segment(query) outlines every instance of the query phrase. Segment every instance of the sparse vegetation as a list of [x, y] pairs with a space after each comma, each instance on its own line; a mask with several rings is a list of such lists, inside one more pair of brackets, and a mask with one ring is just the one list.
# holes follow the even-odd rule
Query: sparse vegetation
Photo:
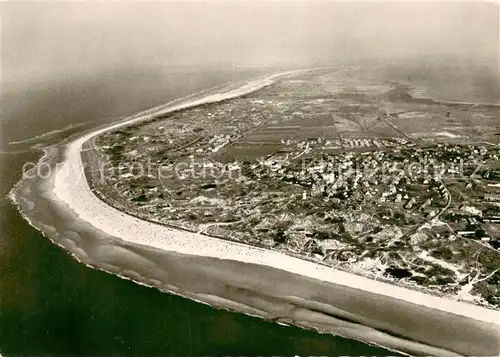
[[[206, 105], [157, 117], [153, 120], [102, 135], [95, 142], [114, 166], [148, 162], [152, 167], [152, 174], [138, 178], [133, 170], [126, 176], [117, 171], [94, 188], [114, 205], [142, 217], [195, 230], [199, 224], [210, 224], [218, 228], [208, 229], [203, 234], [231, 234], [231, 239], [299, 254], [306, 258], [348, 270], [355, 266], [392, 281], [401, 281], [447, 293], [455, 293], [467, 284], [466, 273], [479, 270], [482, 278], [499, 268], [500, 223], [491, 222], [491, 217], [500, 216], [500, 191], [489, 185], [500, 180], [500, 149], [467, 138], [475, 135], [465, 129], [462, 138], [436, 138], [435, 133], [445, 133], [452, 124], [463, 125], [451, 116], [442, 122], [435, 116], [446, 104], [411, 99], [404, 86], [364, 80], [362, 70], [352, 69], [345, 71], [303, 75], [300, 82], [284, 81], [238, 100]], [[472, 293], [499, 307], [500, 298], [498, 288], [500, 276], [497, 272], [489, 278], [475, 283]], [[484, 127], [497, 125], [491, 108], [478, 106], [474, 109], [484, 115]], [[352, 91], [360, 82], [377, 89], [377, 98], [370, 94], [371, 89]], [[388, 103], [394, 113], [383, 113], [379, 107], [381, 101]], [[172, 174], [158, 177], [159, 167]], [[477, 163], [486, 166], [476, 171]], [[331, 93], [333, 83], [336, 91]]]

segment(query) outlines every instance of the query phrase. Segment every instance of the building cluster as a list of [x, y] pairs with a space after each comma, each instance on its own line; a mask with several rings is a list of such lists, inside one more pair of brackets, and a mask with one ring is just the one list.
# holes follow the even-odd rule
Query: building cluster
[[[488, 149], [484, 146], [443, 144], [419, 146], [405, 137], [383, 138], [351, 137], [341, 133], [328, 137], [317, 135], [303, 139], [299, 136], [280, 137], [280, 132], [291, 132], [282, 122], [333, 115], [331, 103], [316, 98], [309, 92], [299, 93], [301, 100], [295, 100], [288, 87], [294, 83], [287, 83], [272, 89], [274, 94], [264, 92], [263, 99], [255, 100], [243, 98], [232, 101], [206, 105], [153, 120], [144, 125], [109, 133], [99, 138], [99, 145], [119, 163], [151, 161], [152, 165], [170, 171], [172, 175], [166, 179], [150, 175], [139, 179], [129, 172], [114, 175], [109, 182], [118, 186], [126, 199], [159, 218], [201, 222], [259, 215], [266, 212], [266, 202], [289, 202], [305, 206], [328, 202], [336, 204], [348, 212], [361, 210], [374, 213], [382, 206], [400, 214], [390, 222], [404, 227], [408, 215], [431, 219], [450, 201], [450, 193], [445, 183], [449, 179], [470, 175], [495, 180], [497, 173], [493, 170], [476, 170], [476, 165], [500, 159], [500, 151]], [[218, 160], [229, 148], [239, 143], [243, 151], [246, 147], [238, 140], [276, 141], [275, 153], [261, 159], [248, 161], [238, 159]], [[500, 203], [499, 195], [484, 193], [483, 200], [489, 204]], [[497, 224], [498, 216], [490, 215], [477, 223]], [[217, 175], [192, 175], [208, 168]], [[269, 130], [254, 134], [265, 123]], [[468, 179], [470, 191], [474, 188], [474, 180]], [[180, 163], [188, 163], [180, 169], [174, 167]]]
[[[341, 264], [399, 278], [444, 286], [451, 281], [437, 281], [446, 275], [432, 270], [435, 264], [415, 258], [414, 252], [429, 249], [429, 253], [457, 254], [463, 241], [500, 248], [500, 190], [486, 184], [500, 182], [500, 173], [493, 164], [500, 158], [500, 151], [487, 145], [458, 145], [411, 139], [394, 125], [386, 133], [400, 132], [401, 137], [389, 137], [358, 130], [362, 126], [370, 128], [369, 115], [378, 105], [373, 98], [359, 93], [324, 92], [326, 78], [308, 85], [306, 80], [286, 80], [259, 93], [233, 100], [210, 104], [153, 118], [148, 123], [122, 128], [99, 137], [96, 144], [117, 165], [113, 175], [108, 175], [106, 198], [118, 201], [126, 211], [147, 219], [177, 226], [197, 232], [280, 250], [327, 264]], [[127, 171], [128, 165], [152, 164], [153, 172], [136, 175], [134, 171]], [[436, 217], [445, 224], [435, 225]]]

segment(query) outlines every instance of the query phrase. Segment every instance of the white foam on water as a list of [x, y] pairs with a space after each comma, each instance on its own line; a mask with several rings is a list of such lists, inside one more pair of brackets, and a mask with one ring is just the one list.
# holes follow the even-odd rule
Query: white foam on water
[[494, 324], [500, 325], [500, 312], [482, 307], [446, 298], [439, 297], [359, 276], [273, 251], [239, 243], [214, 238], [195, 233], [183, 231], [145, 221], [122, 212], [108, 205], [96, 197], [91, 191], [83, 172], [83, 165], [80, 153], [83, 144], [89, 139], [106, 131], [135, 122], [142, 121], [167, 112], [232, 98], [250, 93], [271, 84], [278, 78], [294, 72], [287, 72], [244, 84], [239, 88], [211, 95], [172, 106], [159, 112], [150, 112], [143, 116], [136, 116], [129, 120], [84, 135], [68, 144], [64, 163], [58, 167], [54, 181], [54, 194], [84, 221], [104, 232], [128, 242], [185, 254], [231, 260], [271, 267], [319, 280], [342, 285], [403, 300], [411, 303]]

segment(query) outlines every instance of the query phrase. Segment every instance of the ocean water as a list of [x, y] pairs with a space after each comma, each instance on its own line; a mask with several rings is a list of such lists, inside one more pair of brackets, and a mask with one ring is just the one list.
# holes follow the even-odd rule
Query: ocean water
[[415, 96], [441, 101], [475, 103], [500, 104], [500, 68], [498, 64], [494, 65], [488, 64], [476, 64], [468, 62], [466, 63], [428, 64], [410, 65], [404, 66], [400, 65], [390, 66], [383, 68], [379, 68], [375, 73], [375, 77], [396, 81], [414, 86], [416, 90]]
[[23, 165], [28, 162], [36, 162], [42, 154], [37, 148], [59, 141], [71, 135], [209, 87], [254, 76], [267, 70], [225, 70], [211, 69], [163, 72], [136, 70], [60, 80], [49, 80], [25, 83], [4, 83], [3, 112], [1, 123], [0, 184], [0, 353], [5, 356], [82, 356], [225, 355], [394, 355], [393, 352], [352, 340], [276, 324], [248, 316], [215, 309], [183, 298], [140, 285], [88, 267], [76, 261], [65, 251], [52, 243], [26, 222], [6, 196], [14, 184], [20, 179]]

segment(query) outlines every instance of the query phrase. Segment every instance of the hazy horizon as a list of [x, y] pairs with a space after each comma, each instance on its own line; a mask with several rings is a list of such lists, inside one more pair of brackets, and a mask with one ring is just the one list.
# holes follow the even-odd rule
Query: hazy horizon
[[12, 3], [2, 3], [3, 78], [56, 77], [131, 67], [166, 67], [176, 65], [190, 65], [225, 64], [245, 66], [299, 65], [371, 62], [388, 63], [404, 61], [427, 63], [452, 59], [459, 65], [482, 63], [498, 71], [499, 53], [499, 5], [491, 3], [217, 3]]

